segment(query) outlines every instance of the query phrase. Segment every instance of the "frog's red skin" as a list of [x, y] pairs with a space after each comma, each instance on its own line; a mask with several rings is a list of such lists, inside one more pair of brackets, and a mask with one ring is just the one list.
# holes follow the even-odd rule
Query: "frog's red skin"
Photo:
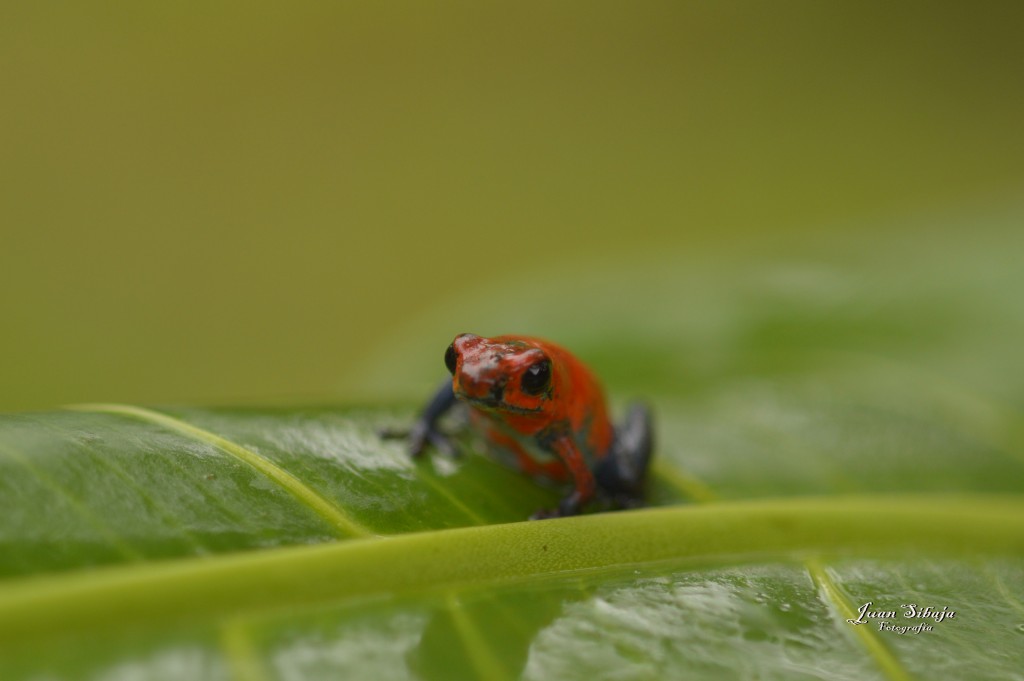
[[454, 455], [458, 453], [450, 439], [436, 427], [439, 418], [459, 400], [468, 406], [473, 424], [484, 434], [491, 448], [500, 454], [510, 453], [516, 464], [529, 475], [560, 481], [572, 480], [573, 488], [555, 510], [538, 510], [534, 519], [576, 514], [599, 491], [619, 508], [641, 505], [645, 480], [652, 448], [651, 412], [642, 404], [632, 405], [619, 429], [610, 423], [602, 389], [594, 376], [584, 365], [561, 346], [532, 337], [502, 336], [489, 339], [467, 334], [457, 336], [445, 354], [445, 363], [453, 377], [440, 387], [409, 431], [384, 431], [383, 436], [408, 438], [410, 456], [420, 456], [428, 444]]
[[[608, 455], [613, 439], [613, 428], [608, 418], [604, 395], [599, 383], [587, 367], [561, 346], [536, 338], [516, 336], [500, 336], [489, 339], [463, 333], [453, 343], [458, 359], [453, 378], [453, 390], [456, 396], [468, 404], [475, 424], [483, 430], [491, 443], [514, 453], [522, 470], [528, 474], [558, 481], [573, 479], [579, 503], [585, 503], [593, 496], [595, 485], [593, 471], [596, 464]], [[522, 388], [521, 378], [524, 371], [545, 358], [551, 362], [551, 384], [541, 395], [528, 395]], [[550, 461], [539, 460], [523, 442], [537, 442], [558, 457]]]

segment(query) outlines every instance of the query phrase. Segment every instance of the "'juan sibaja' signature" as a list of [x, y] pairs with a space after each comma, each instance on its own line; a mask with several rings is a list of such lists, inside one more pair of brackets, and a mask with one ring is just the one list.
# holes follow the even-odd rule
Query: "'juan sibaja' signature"
[[[912, 633], [916, 634], [925, 631], [930, 631], [934, 628], [928, 623], [923, 621], [915, 625], [900, 625], [893, 621], [897, 619], [897, 611], [893, 610], [871, 609], [873, 603], [869, 601], [860, 606], [857, 618], [846, 619], [848, 623], [855, 625], [867, 624], [871, 620], [877, 620], [879, 625], [879, 631], [892, 631], [899, 634]], [[932, 620], [936, 623], [956, 618], [956, 612], [943, 605], [941, 609], [928, 606], [922, 608], [912, 603], [898, 606], [903, 610], [902, 616], [906, 619]]]

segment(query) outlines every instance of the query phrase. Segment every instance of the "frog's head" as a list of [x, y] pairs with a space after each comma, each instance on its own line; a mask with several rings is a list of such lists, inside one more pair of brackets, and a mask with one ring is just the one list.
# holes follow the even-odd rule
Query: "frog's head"
[[526, 340], [504, 338], [488, 339], [469, 334], [460, 334], [445, 352], [445, 363], [453, 378], [453, 390], [459, 398], [480, 409], [501, 414], [541, 415], [552, 399], [554, 387], [552, 360], [542, 349]]

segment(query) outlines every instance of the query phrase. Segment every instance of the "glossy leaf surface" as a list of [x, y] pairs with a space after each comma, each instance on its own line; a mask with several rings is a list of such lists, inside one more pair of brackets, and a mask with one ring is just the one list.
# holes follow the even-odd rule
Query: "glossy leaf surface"
[[[471, 328], [439, 330], [440, 321], [412, 320], [409, 336], [386, 345], [368, 380], [375, 385], [436, 380], [447, 335], [460, 331], [500, 333], [495, 317], [573, 346], [606, 378], [617, 406], [636, 394], [651, 400], [657, 414], [659, 441], [649, 509], [532, 523], [521, 520], [559, 495], [482, 457], [471, 437], [461, 440], [468, 456], [409, 461], [400, 442], [379, 440], [377, 429], [409, 423], [414, 409], [321, 407], [236, 410], [99, 405], [0, 417], [0, 679], [240, 678], [244, 679], [387, 678], [799, 679], [1018, 678], [1024, 665], [1024, 477], [1022, 362], [1024, 268], [1019, 268], [1021, 210], [1011, 210], [965, 240], [960, 231], [924, 231], [928, 239], [892, 238], [877, 253], [804, 244], [789, 256], [739, 256], [718, 268], [653, 265], [611, 277], [576, 273], [462, 305]], [[565, 314], [565, 299], [599, 298], [609, 329], [581, 327]], [[904, 618], [904, 603], [957, 612], [943, 621]], [[864, 603], [894, 616], [849, 624]], [[880, 629], [883, 620], [897, 627], [927, 624], [916, 632]]]

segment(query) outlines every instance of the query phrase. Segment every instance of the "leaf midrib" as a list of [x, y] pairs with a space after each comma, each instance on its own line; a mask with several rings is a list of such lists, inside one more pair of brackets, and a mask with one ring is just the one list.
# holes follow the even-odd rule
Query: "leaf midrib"
[[526, 522], [415, 533], [395, 537], [359, 539], [329, 544], [123, 566], [15, 581], [0, 585], [0, 641], [8, 645], [27, 638], [103, 628], [135, 627], [245, 611], [249, 613], [377, 596], [385, 597], [543, 576], [569, 571], [643, 565], [670, 560], [731, 565], [766, 558], [797, 560], [810, 555], [874, 556], [923, 552], [961, 554], [1024, 555], [1024, 496], [902, 496], [758, 500], [648, 509], [539, 522]]

